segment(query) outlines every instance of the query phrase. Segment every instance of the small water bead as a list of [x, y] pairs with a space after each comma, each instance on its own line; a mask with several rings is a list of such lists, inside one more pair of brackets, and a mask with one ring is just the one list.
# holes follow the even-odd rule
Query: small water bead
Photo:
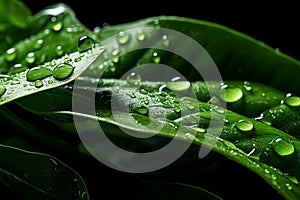
[[192, 104], [188, 103], [187, 105], [187, 109], [192, 110], [196, 109], [194, 108], [196, 107]]
[[57, 32], [61, 30], [62, 30], [63, 27], [63, 23], [60, 21], [54, 21], [52, 25], [52, 30]]
[[41, 48], [44, 42], [44, 40], [43, 39], [39, 39], [33, 44], [33, 48], [36, 49], [36, 50]]
[[84, 35], [86, 36], [82, 36], [79, 40], [77, 46], [78, 51], [80, 52], [84, 52], [88, 50], [93, 48], [95, 43], [95, 42], [91, 37]]
[[135, 74], [137, 73], [133, 72], [128, 75], [126, 81], [127, 79], [127, 83], [135, 86], [139, 85], [142, 79], [141, 75], [139, 74]]
[[5, 87], [2, 85], [0, 85], [0, 97], [3, 96], [3, 95], [6, 91], [6, 87]]
[[147, 94], [148, 92], [146, 89], [142, 88], [138, 91], [142, 94]]
[[43, 82], [40, 80], [36, 80], [35, 83], [35, 87], [38, 88], [39, 88], [43, 86]]
[[71, 76], [74, 70], [74, 67], [73, 66], [69, 64], [63, 63], [64, 64], [60, 64], [56, 66], [53, 70], [53, 76], [55, 79], [62, 80], [67, 78]]
[[11, 68], [11, 74], [13, 74], [21, 72], [26, 70], [27, 68], [27, 67], [20, 63], [17, 63], [13, 65], [13, 68]]
[[165, 46], [169, 46], [170, 44], [170, 42], [167, 35], [163, 35], [162, 37], [163, 43]]
[[175, 107], [174, 110], [175, 113], [180, 113], [181, 112], [181, 108], [177, 107]]
[[140, 41], [144, 41], [146, 38], [146, 34], [140, 30], [139, 32], [138, 30], [137, 36], [137, 40]]
[[15, 48], [11, 48], [7, 50], [5, 55], [5, 59], [7, 62], [11, 62], [15, 60], [17, 57], [17, 52]]
[[157, 19], [153, 21], [154, 26], [157, 28], [161, 27], [160, 26], [159, 19], [158, 21]]
[[285, 96], [284, 100], [285, 104], [286, 104], [291, 107], [295, 107], [300, 106], [300, 97], [296, 96], [294, 96], [290, 93], [289, 93]]
[[130, 34], [124, 32], [124, 31], [120, 31], [122, 32], [119, 32], [117, 40], [119, 44], [123, 45], [127, 43], [130, 39], [131, 35], [130, 37]]
[[55, 50], [56, 54], [59, 56], [63, 55], [64, 51], [63, 47], [60, 45], [58, 45]]
[[192, 134], [187, 132], [187, 133], [184, 134], [184, 136], [188, 139], [192, 140], [196, 137]]
[[152, 57], [153, 55], [153, 62], [156, 63], [160, 63], [161, 59], [157, 52], [153, 52]]
[[250, 91], [252, 90], [252, 87], [250, 82], [246, 81], [244, 81], [244, 86], [245, 90]]
[[30, 52], [26, 55], [26, 59], [25, 57], [27, 63], [31, 64], [35, 62], [36, 59], [35, 54], [34, 52]]
[[285, 184], [288, 190], [292, 190], [293, 188], [293, 186], [291, 184], [287, 183]]
[[238, 101], [243, 97], [243, 93], [241, 89], [237, 87], [231, 87], [225, 86], [225, 97], [223, 94], [221, 97], [223, 100], [229, 103], [233, 103]]
[[187, 90], [189, 89], [191, 85], [189, 81], [177, 81], [173, 82], [167, 82], [166, 85], [170, 90], [175, 91], [182, 91]]
[[27, 73], [26, 74], [26, 80], [29, 81], [35, 81], [41, 79], [43, 79], [47, 77], [52, 75], [52, 70], [48, 69], [50, 68], [42, 67], [35, 67], [30, 69], [29, 69]]
[[285, 156], [290, 155], [294, 153], [294, 148], [293, 144], [287, 142], [283, 140], [281, 139], [283, 138], [278, 138], [274, 140], [271, 145], [272, 145], [273, 150], [279, 155], [281, 156]]
[[238, 130], [243, 131], [251, 131], [254, 127], [252, 122], [250, 121], [243, 120], [239, 120], [239, 121], [235, 123], [235, 126]]

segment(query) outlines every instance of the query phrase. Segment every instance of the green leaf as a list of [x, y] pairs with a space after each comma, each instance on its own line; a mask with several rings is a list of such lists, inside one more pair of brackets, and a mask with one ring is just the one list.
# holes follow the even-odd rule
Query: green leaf
[[84, 181], [75, 171], [65, 164], [53, 157], [42, 153], [30, 152], [8, 146], [0, 145], [0, 182], [10, 189], [18, 198], [31, 199], [59, 199], [63, 200], [84, 199], [89, 199], [89, 195]]

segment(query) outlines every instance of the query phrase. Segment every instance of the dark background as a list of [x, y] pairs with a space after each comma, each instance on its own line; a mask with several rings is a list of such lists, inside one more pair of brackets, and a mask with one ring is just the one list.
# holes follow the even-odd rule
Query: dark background
[[300, 59], [299, 49], [300, 41], [300, 29], [298, 31], [300, 15], [299, 7], [292, 1], [262, 1], [237, 1], [232, 2], [228, 1], [209, 1], [185, 0], [181, 1], [175, 0], [153, 0], [143, 1], [139, 0], [135, 1], [124, 0], [120, 1], [108, 0], [104, 1], [96, 0], [49, 0], [45, 1], [41, 0], [23, 0], [31, 9], [34, 14], [45, 7], [60, 2], [67, 4], [75, 13], [77, 17], [83, 24], [92, 29], [97, 26], [101, 26], [106, 23], [112, 25], [129, 22], [142, 19], [148, 17], [163, 15], [173, 15], [194, 18], [213, 22], [221, 24], [245, 33], [273, 47], [298, 59]]

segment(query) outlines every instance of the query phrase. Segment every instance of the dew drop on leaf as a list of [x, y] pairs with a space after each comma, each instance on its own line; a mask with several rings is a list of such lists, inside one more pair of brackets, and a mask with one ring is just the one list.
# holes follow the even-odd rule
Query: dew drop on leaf
[[149, 111], [146, 107], [142, 106], [140, 107], [136, 107], [132, 108], [133, 111], [139, 114], [143, 115], [147, 115]]
[[120, 31], [122, 32], [119, 32], [117, 39], [118, 43], [122, 45], [126, 44], [130, 39], [130, 35], [129, 34], [124, 32], [125, 31]]
[[0, 85], [0, 97], [6, 92], [6, 88], [4, 86]]
[[286, 156], [294, 153], [294, 148], [293, 144], [291, 144], [283, 140], [281, 139], [283, 138], [278, 138], [274, 140], [271, 145], [272, 145], [273, 150], [279, 155], [282, 156]]
[[17, 57], [17, 52], [15, 48], [11, 48], [7, 50], [5, 56], [5, 58], [7, 62], [11, 62], [15, 60]]
[[137, 36], [137, 40], [139, 41], [143, 41], [147, 38], [146, 37], [145, 33], [140, 30], [139, 32], [138, 30]]
[[233, 103], [238, 101], [239, 100], [243, 97], [243, 93], [241, 89], [237, 87], [226, 87], [225, 90], [225, 94], [220, 97], [225, 101], [229, 103]]
[[39, 88], [43, 86], [43, 82], [40, 80], [36, 80], [35, 83], [35, 87], [38, 88]]
[[142, 79], [140, 74], [137, 74], [133, 72], [129, 74], [128, 74], [127, 78], [127, 82], [132, 85], [136, 86], [139, 85]]
[[246, 81], [244, 81], [244, 86], [245, 90], [250, 91], [252, 90], [252, 87], [250, 82]]
[[55, 50], [57, 55], [59, 56], [63, 55], [64, 51], [63, 47], [60, 45], [58, 45]]
[[36, 56], [35, 58], [35, 53], [34, 52], [30, 52], [26, 55], [26, 59], [25, 57], [27, 63], [31, 64], [35, 62]]
[[205, 133], [206, 131], [204, 128], [196, 127], [191, 128], [194, 129], [196, 131], [201, 133]]
[[95, 43], [95, 42], [91, 37], [87, 36], [83, 36], [79, 39], [78, 44], [78, 46], [77, 47], [79, 52], [84, 52], [92, 48], [93, 48], [93, 47]]
[[235, 126], [238, 130], [243, 131], [251, 131], [254, 127], [252, 122], [250, 121], [243, 120], [239, 120], [239, 121], [235, 123]]
[[42, 39], [38, 39], [33, 46], [34, 49], [40, 49], [42, 46], [44, 42], [44, 40]]
[[292, 96], [291, 93], [289, 93], [285, 96], [284, 101], [288, 106], [295, 107], [300, 106], [300, 97], [296, 96]]
[[170, 44], [170, 42], [167, 35], [163, 35], [162, 37], [163, 43], [165, 46], [169, 46]]
[[181, 91], [188, 90], [190, 87], [190, 82], [188, 81], [177, 81], [173, 82], [167, 82], [166, 85], [170, 90], [175, 91]]
[[36, 67], [29, 69], [26, 75], [26, 80], [29, 81], [34, 81], [46, 78], [47, 77], [52, 75], [52, 71], [48, 68], [44, 67]]
[[62, 80], [67, 78], [71, 76], [74, 70], [74, 67], [72, 65], [63, 63], [64, 64], [60, 64], [56, 66], [53, 70], [53, 76], [55, 79]]
[[153, 62], [156, 63], [160, 63], [161, 58], [160, 57], [157, 52], [153, 52], [152, 57], [153, 55]]
[[52, 30], [57, 32], [58, 31], [62, 30], [63, 26], [63, 23], [60, 21], [57, 21], [53, 22], [52, 26]]

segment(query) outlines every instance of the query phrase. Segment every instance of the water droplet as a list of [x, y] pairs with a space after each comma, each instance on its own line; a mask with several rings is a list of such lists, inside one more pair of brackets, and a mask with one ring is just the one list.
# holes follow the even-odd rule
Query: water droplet
[[146, 37], [145, 33], [141, 31], [139, 31], [137, 35], [137, 40], [140, 41], [144, 41]]
[[159, 19], [158, 21], [157, 19], [153, 21], [153, 23], [155, 27], [159, 28], [160, 26]]
[[288, 190], [292, 190], [293, 188], [293, 186], [291, 184], [287, 183], [285, 184]]
[[133, 111], [139, 114], [143, 115], [147, 115], [149, 111], [146, 107], [142, 106], [140, 107], [136, 107], [132, 108]]
[[2, 85], [0, 85], [0, 97], [6, 92], [6, 88]]
[[162, 37], [163, 43], [165, 46], [169, 46], [170, 42], [167, 35], [163, 35]]
[[277, 154], [281, 156], [286, 156], [294, 153], [294, 146], [291, 144], [283, 140], [281, 139], [283, 138], [278, 138], [274, 140], [271, 145], [272, 145], [272, 147]]
[[13, 69], [12, 67], [10, 73], [13, 74], [21, 72], [26, 70], [28, 68], [20, 63], [17, 63], [13, 65]]
[[40, 80], [36, 80], [35, 83], [35, 87], [38, 88], [39, 88], [43, 86], [43, 82]]
[[63, 55], [64, 51], [63, 47], [60, 45], [58, 45], [55, 50], [57, 55], [59, 56]]
[[296, 177], [295, 176], [287, 175], [286, 177], [292, 182], [296, 184], [300, 184], [299, 183]]
[[225, 96], [222, 95], [221, 98], [225, 101], [229, 103], [233, 103], [238, 101], [239, 100], [243, 97], [243, 93], [241, 89], [236, 87], [226, 87], [225, 90]]
[[146, 89], [142, 88], [138, 91], [142, 94], [147, 94], [148, 92]]
[[15, 48], [11, 48], [7, 50], [5, 56], [5, 58], [7, 62], [11, 62], [15, 60], [17, 57], [17, 52]]
[[181, 112], [181, 108], [177, 107], [175, 108], [174, 109], [175, 114], [176, 113], [180, 113]]
[[140, 74], [137, 74], [133, 72], [131, 73], [127, 76], [127, 82], [132, 85], [136, 86], [139, 85], [142, 79]]
[[189, 133], [185, 133], [184, 136], [188, 139], [193, 140], [195, 137], [193, 134]]
[[78, 44], [78, 46], [77, 47], [79, 52], [84, 52], [94, 47], [95, 42], [91, 37], [87, 36], [83, 36], [79, 39]]
[[56, 31], [60, 31], [63, 27], [63, 23], [60, 21], [57, 21], [53, 22], [52, 26], [52, 30], [58, 32]]
[[156, 63], [160, 63], [161, 58], [160, 57], [157, 52], [153, 52], [152, 56], [153, 54], [153, 62]]
[[191, 128], [194, 129], [196, 131], [201, 133], [205, 133], [206, 131], [204, 128], [196, 127]]
[[133, 93], [128, 93], [127, 95], [132, 98], [136, 98], [136, 95]]
[[244, 86], [245, 90], [250, 91], [252, 90], [252, 87], [250, 82], [246, 81], [244, 81]]
[[121, 31], [120, 33], [119, 31], [118, 38], [117, 39], [118, 43], [122, 45], [127, 43], [130, 39], [130, 35], [129, 34], [124, 32], [125, 31]]
[[33, 44], [33, 48], [36, 49], [40, 49], [42, 46], [44, 42], [44, 40], [43, 39], [39, 39]]
[[190, 82], [188, 81], [177, 81], [173, 82], [167, 82], [166, 86], [171, 90], [174, 91], [181, 91], [188, 90], [190, 87]]
[[189, 103], [188, 105], [187, 103], [187, 108], [190, 110], [194, 110], [195, 108], [195, 106]]
[[48, 68], [44, 67], [36, 67], [29, 69], [26, 75], [26, 80], [29, 81], [34, 81], [46, 78], [47, 77], [52, 75], [52, 71]]
[[26, 55], [26, 59], [25, 57], [27, 63], [31, 64], [35, 62], [36, 56], [35, 58], [35, 53], [34, 52], [30, 52]]
[[53, 77], [56, 79], [60, 80], [65, 79], [71, 76], [74, 70], [74, 67], [72, 65], [63, 63], [64, 64], [60, 64], [56, 66], [53, 70]]
[[295, 107], [300, 106], [300, 97], [296, 96], [292, 96], [292, 95], [293, 94], [289, 93], [285, 96], [284, 101], [288, 106]]
[[239, 120], [239, 121], [235, 123], [235, 127], [241, 131], [251, 131], [253, 128], [254, 127], [251, 121]]

